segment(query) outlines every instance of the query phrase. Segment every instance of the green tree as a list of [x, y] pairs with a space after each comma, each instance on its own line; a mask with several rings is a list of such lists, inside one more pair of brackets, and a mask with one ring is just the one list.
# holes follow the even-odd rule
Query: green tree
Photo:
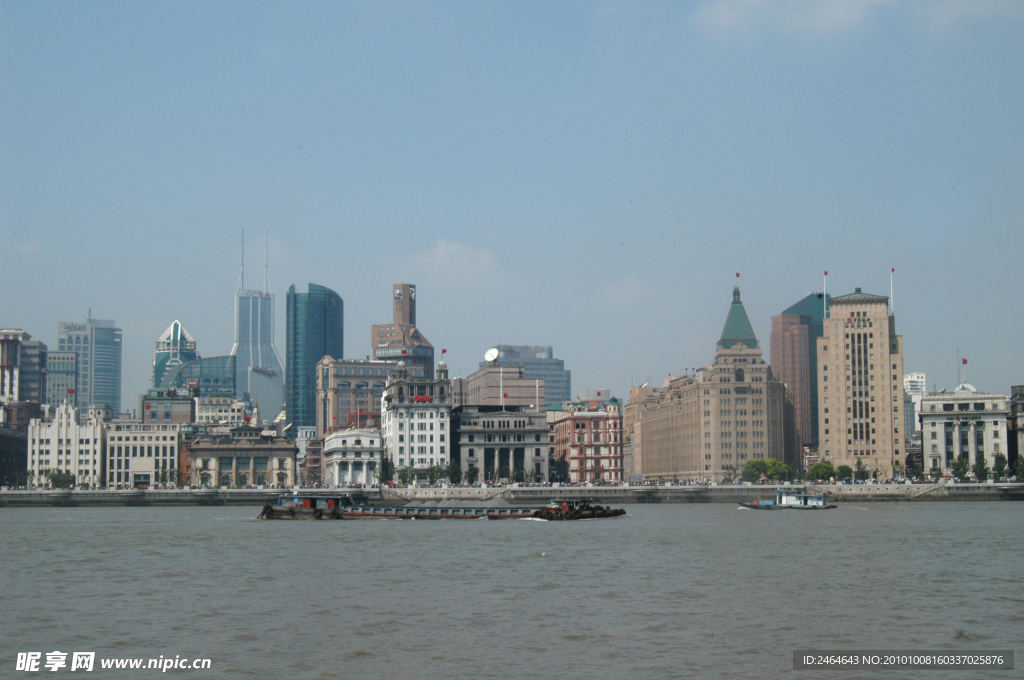
[[954, 477], [962, 480], [968, 477], [970, 469], [969, 461], [966, 455], [962, 455], [955, 460], [951, 467], [951, 472]]
[[771, 458], [765, 459], [766, 463], [765, 475], [773, 481], [784, 481], [789, 479], [790, 472], [788, 466], [776, 459]]
[[853, 479], [853, 469], [849, 466], [844, 464], [839, 466], [836, 470], [836, 478], [840, 480]]
[[440, 478], [445, 475], [446, 471], [444, 466], [433, 464], [427, 470], [427, 478], [428, 484], [432, 486], [435, 485]]
[[978, 482], [986, 482], [988, 479], [990, 474], [990, 470], [985, 459], [984, 455], [980, 455], [974, 466], [971, 467], [976, 477]]
[[392, 460], [384, 458], [377, 472], [379, 483], [393, 481], [395, 473], [395, 466]]
[[465, 482], [471, 486], [476, 483], [479, 477], [480, 472], [479, 468], [471, 465], [467, 469], [464, 474]]
[[75, 483], [75, 476], [68, 472], [63, 472], [47, 469], [43, 471], [43, 475], [49, 482], [52, 489], [68, 489], [71, 485]]
[[1018, 480], [1024, 479], [1024, 452], [1019, 452], [1013, 467], [1014, 473]]
[[723, 465], [722, 468], [723, 482], [730, 483], [735, 480], [739, 473], [735, 465]]
[[996, 453], [994, 459], [994, 464], [992, 470], [993, 478], [997, 481], [1005, 476], [1007, 465], [1007, 458], [1001, 453]]
[[744, 466], [742, 472], [742, 477], [744, 481], [751, 482], [758, 482], [764, 474], [767, 468], [767, 463], [765, 459], [755, 459], [747, 462]]
[[819, 479], [826, 480], [837, 477], [836, 470], [830, 461], [821, 461], [814, 464], [808, 471], [806, 475], [806, 479], [811, 480], [815, 480]]
[[460, 483], [463, 475], [461, 466], [457, 460], [450, 460], [445, 472], [448, 482], [453, 485], [456, 485]]
[[857, 459], [854, 471], [854, 475], [856, 480], [861, 481], [868, 479], [870, 473], [866, 467], [863, 463], [861, 459]]
[[403, 485], [408, 485], [411, 481], [413, 477], [413, 470], [409, 467], [403, 467], [398, 471], [399, 482]]

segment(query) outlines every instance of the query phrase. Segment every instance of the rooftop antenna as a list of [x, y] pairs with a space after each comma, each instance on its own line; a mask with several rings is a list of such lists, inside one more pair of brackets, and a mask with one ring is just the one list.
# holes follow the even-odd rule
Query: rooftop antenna
[[240, 276], [237, 289], [240, 291], [244, 290], [244, 228], [242, 228], [241, 237], [241, 263]]

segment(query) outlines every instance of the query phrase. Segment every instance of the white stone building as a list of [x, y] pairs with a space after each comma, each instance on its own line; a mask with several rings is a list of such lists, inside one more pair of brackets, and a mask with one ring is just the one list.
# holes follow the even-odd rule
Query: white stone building
[[246, 401], [230, 397], [195, 397], [196, 409], [195, 422], [199, 424], [220, 424], [232, 426], [242, 425], [250, 414], [249, 406]]
[[914, 373], [904, 374], [904, 393], [913, 406], [913, 410], [906, 409], [907, 431], [908, 437], [911, 432], [920, 430], [920, 424], [921, 404], [922, 398], [927, 391], [926, 378], [926, 374], [922, 372], [916, 372]]
[[154, 487], [158, 485], [187, 484], [188, 480], [180, 479], [178, 475], [181, 433], [179, 424], [166, 424], [146, 423], [132, 419], [115, 419], [106, 424], [107, 458], [107, 487], [120, 489], [142, 487]]
[[446, 364], [442, 360], [437, 367], [437, 378], [413, 377], [404, 362], [400, 362], [394, 373], [390, 375], [381, 400], [381, 427], [384, 443], [384, 453], [398, 470], [408, 467], [414, 469], [419, 477], [424, 477], [426, 469], [433, 465], [448, 465], [450, 457], [450, 422], [451, 412], [450, 383]]
[[970, 384], [962, 383], [951, 391], [942, 390], [936, 393], [926, 393], [922, 398], [922, 425], [923, 463], [926, 474], [939, 469], [948, 475], [954, 461], [962, 455], [966, 455], [970, 464], [974, 465], [980, 456], [984, 456], [989, 468], [993, 466], [996, 454], [1007, 455], [1007, 420], [1009, 412], [1007, 395], [982, 393]]
[[328, 487], [341, 487], [356, 484], [363, 484], [370, 486], [376, 483], [375, 471], [380, 469], [383, 456], [383, 440], [380, 429], [374, 428], [352, 428], [347, 430], [331, 432], [324, 438], [322, 468], [324, 481]]
[[52, 420], [46, 421], [39, 419], [30, 420], [28, 430], [28, 470], [30, 484], [36, 486], [49, 486], [48, 472], [72, 474], [76, 486], [83, 488], [96, 488], [104, 486], [105, 427], [102, 420], [95, 411], [85, 424], [79, 424], [79, 410], [66, 402], [56, 408]]

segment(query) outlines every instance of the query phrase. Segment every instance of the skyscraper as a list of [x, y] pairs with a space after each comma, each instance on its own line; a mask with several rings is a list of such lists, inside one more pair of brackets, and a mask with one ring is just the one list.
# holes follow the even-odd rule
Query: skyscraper
[[371, 344], [374, 360], [406, 361], [409, 377], [434, 377], [434, 347], [422, 334], [416, 326], [416, 286], [409, 284], [394, 284], [393, 289], [393, 321], [389, 324], [373, 324], [371, 331]]
[[91, 310], [86, 322], [62, 322], [58, 324], [58, 351], [75, 351], [78, 370], [78, 388], [74, 405], [79, 408], [108, 405], [116, 414], [121, 409], [122, 329], [115, 327], [113, 320], [91, 319]]
[[836, 466], [847, 465], [856, 469], [858, 460], [866, 470], [880, 479], [892, 479], [896, 462], [902, 465], [905, 454], [904, 434], [908, 424], [904, 416], [903, 383], [903, 338], [896, 333], [895, 317], [888, 312], [889, 297], [867, 294], [856, 288], [854, 293], [830, 298], [829, 316], [824, 322], [823, 336], [817, 339], [818, 361], [820, 458]]
[[316, 367], [318, 362], [326, 356], [343, 358], [343, 300], [335, 291], [319, 285], [309, 284], [307, 293], [297, 293], [294, 285], [289, 287], [287, 296], [286, 337], [287, 371], [286, 376], [286, 421], [295, 427], [316, 427]]
[[236, 293], [235, 316], [235, 341], [229, 355], [236, 357], [235, 369], [236, 373], [235, 385], [237, 397], [247, 395], [261, 408], [264, 415], [272, 420], [279, 413], [284, 401], [284, 372], [280, 356], [274, 344], [274, 295], [270, 292], [266, 260], [264, 268], [264, 287], [262, 291], [249, 290], [244, 287], [244, 235], [243, 231], [243, 251], [241, 271]]
[[[524, 370], [523, 377], [527, 379], [545, 379], [545, 407], [558, 403], [572, 401], [571, 384], [571, 371], [564, 369], [564, 361], [553, 357], [553, 348], [549, 346], [496, 345], [499, 354], [494, 363], [501, 366], [522, 366]], [[479, 362], [480, 369], [485, 368], [490, 362]]]
[[162, 380], [167, 371], [198, 358], [195, 340], [181, 325], [176, 319], [167, 330], [158, 338], [154, 355], [154, 370], [152, 387], [157, 388], [161, 387]]
[[787, 396], [793, 406], [796, 431], [796, 446], [814, 448], [818, 446], [817, 352], [816, 341], [822, 335], [826, 304], [830, 296], [812, 293], [772, 318], [771, 347], [771, 366], [773, 374], [787, 386]]

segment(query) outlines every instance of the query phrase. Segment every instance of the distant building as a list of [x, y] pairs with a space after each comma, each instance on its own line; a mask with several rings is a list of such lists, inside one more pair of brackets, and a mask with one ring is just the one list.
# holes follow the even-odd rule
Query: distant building
[[739, 288], [735, 288], [726, 323], [716, 347], [714, 363], [698, 370], [694, 375], [670, 379], [667, 385], [651, 393], [638, 404], [638, 422], [642, 453], [637, 457], [636, 429], [634, 425], [634, 458], [639, 467], [634, 472], [649, 478], [667, 480], [721, 481], [730, 477], [735, 478], [750, 460], [773, 458], [787, 463], [785, 447], [785, 385], [776, 379], [762, 357], [762, 351], [741, 301]]
[[162, 384], [163, 377], [169, 370], [199, 358], [194, 338], [182, 327], [179, 321], [175, 320], [157, 340], [154, 354], [152, 387], [159, 388]]
[[23, 435], [27, 433], [28, 425], [31, 420], [44, 418], [44, 409], [49, 413], [49, 407], [45, 407], [38, 403], [32, 402], [11, 402], [4, 404], [0, 404], [0, 426], [9, 429], [16, 431]]
[[558, 469], [558, 481], [575, 483], [616, 482], [627, 480], [623, 470], [622, 449], [623, 440], [621, 404], [613, 397], [607, 401], [587, 401], [562, 402], [560, 409], [551, 408], [548, 412], [549, 431], [553, 434], [554, 461]]
[[298, 483], [296, 459], [298, 450], [295, 443], [284, 437], [277, 436], [275, 430], [263, 429], [261, 424], [233, 427], [228, 434], [210, 434], [198, 438], [190, 444], [192, 459], [192, 483], [223, 488], [242, 488], [252, 486], [272, 486], [282, 488], [290, 487]]
[[528, 378], [524, 376], [525, 368], [521, 366], [503, 366], [495, 364], [488, 364], [466, 378], [457, 378], [452, 381], [453, 405], [524, 407], [542, 408], [545, 404], [545, 383], [543, 378]]
[[194, 395], [190, 389], [183, 389], [171, 388], [166, 390], [152, 389], [140, 397], [140, 408], [141, 420], [143, 424], [175, 424], [179, 426], [187, 425], [196, 421], [196, 404]]
[[549, 481], [549, 467], [548, 425], [545, 412], [540, 408], [488, 405], [465, 405], [454, 408], [452, 418], [452, 459], [458, 461], [464, 474], [469, 468], [479, 469], [479, 481], [505, 479], [517, 481]]
[[0, 402], [23, 402], [46, 403], [47, 371], [48, 353], [47, 346], [43, 343], [31, 340], [31, 335], [19, 329], [2, 329], [0, 333]]
[[362, 484], [370, 486], [376, 483], [375, 472], [381, 468], [383, 455], [383, 440], [380, 430], [376, 428], [355, 428], [335, 431], [327, 435], [323, 442], [322, 477], [324, 483], [330, 487], [340, 487]]
[[235, 357], [235, 396], [242, 397], [247, 396], [266, 413], [278, 414], [284, 407], [284, 367], [274, 342], [275, 296], [270, 292], [266, 264], [264, 270], [264, 287], [262, 291], [245, 289], [244, 284], [244, 257], [235, 298], [235, 340], [229, 355]]
[[92, 319], [91, 312], [85, 322], [62, 322], [58, 324], [58, 351], [75, 352], [78, 371], [78, 387], [73, 405], [81, 409], [94, 405], [108, 405], [115, 413], [121, 411], [122, 330], [116, 327], [113, 320]]
[[79, 388], [78, 382], [79, 374], [76, 351], [49, 351], [47, 355], [46, 396], [46, 403], [55, 408], [66, 400], [77, 403], [76, 395]]
[[296, 427], [312, 427], [317, 425], [316, 393], [317, 365], [324, 357], [343, 357], [343, 300], [337, 293], [325, 287], [309, 283], [307, 293], [297, 293], [294, 285], [288, 288], [287, 299], [286, 345], [287, 361], [286, 384], [286, 406], [287, 422]]
[[771, 368], [773, 375], [787, 386], [787, 398], [792, 405], [796, 447], [816, 448], [819, 444], [818, 431], [818, 398], [816, 341], [822, 336], [826, 305], [830, 296], [812, 293], [772, 318], [772, 329], [770, 338], [771, 354]]
[[927, 393], [922, 397], [922, 453], [925, 472], [941, 471], [949, 476], [954, 460], [966, 455], [971, 466], [983, 458], [991, 470], [996, 454], [1007, 455], [1008, 423], [1010, 411], [1007, 395], [982, 393], [970, 384], [962, 383], [949, 392]]
[[316, 436], [321, 439], [329, 432], [335, 429], [347, 429], [352, 426], [367, 427], [365, 419], [360, 423], [350, 422], [349, 418], [373, 412], [377, 413], [379, 428], [380, 405], [388, 377], [394, 373], [398, 362], [386, 361], [343, 360], [324, 356], [316, 366]]
[[374, 324], [371, 329], [371, 346], [373, 350], [373, 358], [377, 360], [404, 361], [408, 374], [413, 377], [433, 378], [434, 372], [434, 347], [422, 334], [416, 326], [416, 287], [410, 284], [394, 284], [393, 289], [393, 321], [389, 324]]
[[435, 465], [447, 465], [449, 461], [449, 443], [451, 411], [450, 388], [447, 365], [443, 361], [438, 363], [437, 378], [417, 377], [409, 374], [412, 370], [401, 361], [388, 379], [382, 399], [381, 413], [382, 433], [384, 440], [384, 455], [399, 469], [411, 468], [418, 478], [424, 478], [428, 467]]
[[95, 411], [85, 424], [80, 424], [78, 408], [66, 403], [56, 407], [52, 420], [32, 419], [28, 429], [28, 468], [29, 483], [35, 486], [49, 486], [48, 472], [71, 474], [76, 485], [86, 488], [97, 488], [105, 485], [104, 467], [105, 437], [104, 423]]
[[107, 487], [119, 489], [142, 488], [159, 485], [183, 485], [188, 483], [183, 473], [179, 475], [181, 436], [181, 426], [177, 424], [160, 424], [144, 423], [137, 419], [117, 418], [105, 423]]
[[922, 372], [918, 372], [903, 375], [905, 399], [911, 403], [911, 408], [905, 408], [908, 434], [912, 432], [921, 430], [920, 421], [922, 396], [927, 393], [926, 374]]
[[16, 487], [28, 485], [28, 445], [27, 434], [5, 426], [0, 428], [0, 486]]
[[905, 461], [904, 431], [908, 425], [904, 412], [903, 389], [903, 338], [896, 333], [895, 317], [889, 314], [888, 297], [862, 293], [858, 287], [853, 294], [830, 298], [830, 317], [824, 321], [824, 334], [817, 342], [818, 356], [820, 459], [836, 466], [847, 465], [855, 469], [858, 462], [878, 479], [893, 479], [896, 463]]
[[[199, 397], [232, 397], [244, 398], [247, 393], [244, 389], [240, 394], [236, 387], [236, 374], [237, 356], [222, 356], [199, 358], [169, 369], [163, 376], [159, 389], [173, 388], [198, 390]], [[276, 389], [275, 395], [264, 400], [268, 403], [267, 409], [272, 410], [276, 403], [279, 412], [283, 399], [283, 385]], [[250, 368], [250, 373], [263, 370]]]
[[631, 387], [629, 400], [623, 409], [623, 467], [625, 476], [639, 475], [642, 468], [642, 435], [640, 422], [644, 416], [643, 401], [656, 392], [657, 388], [651, 387], [646, 384], [638, 387]]
[[[555, 404], [572, 399], [571, 382], [571, 371], [564, 369], [564, 360], [553, 357], [553, 350], [552, 346], [497, 345], [498, 357], [494, 363], [501, 366], [523, 366], [523, 377], [527, 379], [544, 379], [544, 388], [545, 408]], [[480, 361], [480, 369], [486, 368], [490, 363]]]
[[1011, 410], [1007, 425], [1010, 429], [1008, 447], [1008, 463], [1011, 470], [1024, 449], [1024, 384], [1011, 387]]
[[232, 397], [201, 397], [195, 397], [195, 424], [216, 425], [239, 426], [247, 422], [251, 414], [246, 401]]

